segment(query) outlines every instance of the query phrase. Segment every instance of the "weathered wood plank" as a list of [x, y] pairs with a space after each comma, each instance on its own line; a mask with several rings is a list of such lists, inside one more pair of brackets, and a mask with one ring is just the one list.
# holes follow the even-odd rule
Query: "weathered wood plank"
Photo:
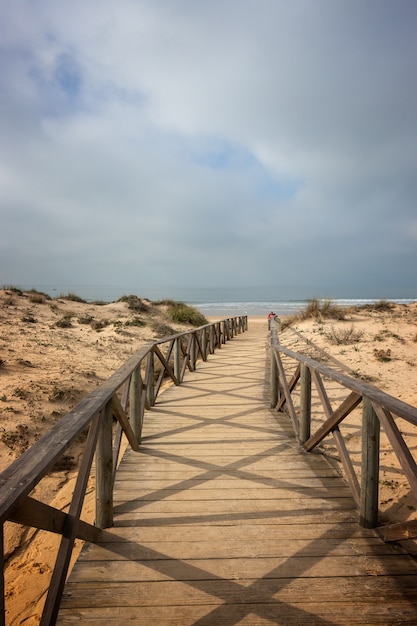
[[85, 626], [97, 626], [98, 623], [125, 626], [127, 619], [141, 626], [152, 624], [175, 626], [193, 626], [197, 623], [202, 626], [212, 626], [217, 623], [226, 626], [286, 626], [294, 624], [311, 626], [319, 624], [364, 625], [410, 624], [414, 626], [416, 622], [416, 608], [410, 603], [404, 606], [404, 602], [388, 605], [384, 603], [370, 605], [365, 602], [353, 601], [342, 603], [318, 603], [308, 602], [289, 605], [280, 602], [265, 604], [225, 604], [214, 610], [212, 605], [184, 606], [171, 605], [167, 607], [156, 606], [148, 607], [101, 607], [84, 610], [82, 615], [75, 613], [71, 609], [63, 611], [61, 624], [81, 623]]
[[[118, 606], [117, 601], [126, 606], [153, 606], [157, 595], [162, 606], [179, 605], [190, 605], [250, 604], [259, 602], [259, 596], [263, 597], [266, 603], [277, 601], [285, 603], [317, 602], [334, 602], [334, 577], [310, 578], [265, 578], [260, 581], [256, 579], [226, 580], [178, 581], [142, 581], [141, 585], [135, 585], [135, 580], [129, 578], [125, 567], [133, 564], [125, 563], [117, 565], [118, 573], [123, 581], [123, 585], [111, 581], [110, 568], [103, 568], [97, 573], [102, 576], [95, 582], [82, 582], [84, 606], [93, 607], [101, 606], [97, 601], [97, 592], [100, 588], [96, 583], [102, 580], [108, 582], [109, 587], [104, 600], [107, 606]], [[372, 600], [378, 595], [389, 598], [390, 602], [408, 599], [417, 609], [416, 582], [413, 576], [403, 576], [401, 587], [392, 588], [388, 577], [371, 576], [365, 585], [362, 577], [341, 577], [339, 583], [344, 597], [338, 601], [346, 605], [350, 602]], [[62, 604], [64, 608], [74, 586], [70, 583], [67, 587], [67, 596]]]
[[[395, 552], [391, 545], [381, 542], [379, 538], [364, 538], [356, 537], [354, 541], [350, 538], [346, 539], [337, 538], [297, 539], [285, 540], [277, 538], [263, 539], [259, 537], [246, 540], [243, 528], [240, 539], [222, 541], [220, 536], [217, 540], [181, 541], [172, 542], [166, 541], [161, 544], [157, 541], [115, 542], [106, 542], [92, 545], [89, 552], [89, 559], [93, 561], [110, 560], [124, 560], [144, 562], [148, 560], [171, 560], [178, 561], [202, 559], [226, 559], [233, 554], [233, 559], [296, 558], [299, 553], [302, 559], [307, 557], [330, 558], [334, 556], [356, 556], [358, 560], [367, 556], [367, 567], [379, 556], [396, 557], [404, 552]], [[412, 571], [417, 574], [417, 567], [410, 559]], [[338, 568], [337, 562], [333, 560], [334, 568]], [[410, 558], [404, 555], [404, 559]]]
[[[396, 585], [392, 578], [389, 583], [394, 587], [401, 583], [403, 575], [415, 576], [416, 572], [415, 564], [408, 560], [403, 562], [396, 556], [381, 555], [372, 559], [367, 556], [361, 558], [349, 555], [340, 555], [331, 557], [306, 556], [302, 557], [288, 557], [225, 559], [183, 559], [179, 561], [170, 559], [149, 559], [144, 562], [131, 560], [127, 557], [117, 560], [106, 559], [92, 561], [86, 566], [81, 561], [70, 577], [70, 582], [80, 576], [87, 582], [91, 573], [92, 581], [99, 571], [106, 572], [108, 577], [113, 574], [113, 581], [123, 581], [123, 574], [118, 572], [118, 568], [129, 568], [125, 578], [134, 577], [135, 582], [167, 580], [188, 581], [202, 581], [218, 579], [223, 581], [240, 580], [251, 577], [258, 580], [290, 578], [294, 580], [304, 578], [311, 581], [317, 578], [334, 578], [334, 594], [340, 593], [338, 582], [340, 577], [359, 577], [361, 586], [365, 584], [364, 577], [402, 576]], [[107, 581], [103, 588], [103, 593], [106, 593]], [[417, 580], [415, 589], [417, 592]]]
[[[123, 489], [119, 489], [115, 492], [114, 501], [127, 503], [132, 502], [139, 503], [151, 502], [163, 500], [170, 502], [196, 501], [200, 502], [204, 501], [219, 502], [231, 500], [236, 501], [260, 499], [264, 501], [276, 501], [289, 500], [296, 501], [294, 494], [303, 499], [316, 501], [321, 498], [325, 499], [334, 498], [340, 499], [344, 497], [351, 499], [351, 493], [348, 486], [318, 487], [314, 489], [295, 486], [279, 489], [275, 487], [266, 488], [254, 486], [236, 489], [231, 488], [220, 491], [213, 489], [202, 489], [186, 484], [179, 486], [177, 490], [172, 490], [161, 489], [156, 492], [152, 490], [144, 490], [139, 482], [129, 481]], [[131, 499], [134, 492], [134, 500]]]
[[[297, 539], [306, 540], [314, 540], [324, 537], [331, 539], [351, 540], [353, 537], [377, 539], [375, 533], [372, 529], [365, 529], [354, 522], [325, 523], [305, 524], [289, 523], [281, 524], [277, 522], [260, 530], [258, 522], [242, 521], [241, 525], [235, 524], [226, 526], [214, 525], [189, 526], [186, 531], [187, 541], [216, 540], [235, 541], [243, 538], [247, 541], [261, 536], [266, 540], [287, 538], [289, 540]], [[184, 542], [184, 526], [180, 522], [177, 526], [143, 527], [140, 531], [140, 541], [179, 542]], [[138, 531], [136, 527], [119, 527], [100, 532], [99, 543], [130, 542], [138, 540]]]

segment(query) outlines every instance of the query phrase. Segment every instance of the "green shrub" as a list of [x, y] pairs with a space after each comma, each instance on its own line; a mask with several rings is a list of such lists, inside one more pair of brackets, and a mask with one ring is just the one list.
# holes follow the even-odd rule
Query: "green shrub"
[[153, 322], [152, 325], [152, 329], [155, 334], [156, 334], [157, 338], [161, 338], [170, 336], [176, 334], [176, 331], [168, 325], [161, 322]]
[[3, 289], [11, 292], [17, 295], [22, 296], [23, 296], [23, 290], [15, 286], [11, 285], [5, 285], [3, 288]]
[[71, 320], [72, 316], [70, 315], [65, 315], [65, 316], [58, 320], [55, 325], [60, 328], [71, 328], [72, 326], [72, 322]]
[[118, 300], [121, 302], [125, 302], [128, 304], [128, 308], [133, 311], [140, 312], [146, 312], [149, 310], [149, 306], [141, 300], [138, 296], [132, 294], [127, 296], [123, 296]]
[[83, 303], [87, 303], [87, 301], [76, 294], [70, 292], [66, 295], [61, 295], [60, 297], [64, 299], [76, 302]]
[[97, 331], [98, 332], [102, 330], [104, 328], [109, 325], [110, 322], [107, 320], [96, 320], [92, 319], [91, 323], [91, 327], [92, 329]]
[[195, 327], [197, 327], [208, 324], [208, 321], [202, 313], [193, 307], [185, 304], [186, 303], [177, 302], [169, 307], [168, 312], [168, 317], [173, 321], [177, 323], [185, 324], [189, 324]]
[[177, 305], [175, 304], [179, 304], [177, 302], [171, 299], [165, 299], [158, 301], [157, 301], [153, 303], [157, 306], [167, 306], [171, 307]]
[[91, 324], [94, 318], [90, 315], [84, 315], [86, 316], [81, 316], [77, 318], [77, 322], [80, 324]]
[[132, 319], [125, 322], [125, 326], [136, 326], [141, 327], [146, 326], [147, 322], [139, 317], [137, 316], [136, 316], [132, 318]]
[[29, 294], [29, 298], [30, 302], [37, 304], [44, 304], [46, 300], [51, 300], [51, 298], [48, 294], [44, 293], [33, 288], [28, 292]]

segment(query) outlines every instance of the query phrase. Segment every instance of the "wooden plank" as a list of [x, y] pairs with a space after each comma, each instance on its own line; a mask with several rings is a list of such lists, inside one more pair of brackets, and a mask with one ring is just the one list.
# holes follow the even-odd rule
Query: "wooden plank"
[[337, 426], [342, 422], [345, 418], [361, 401], [361, 397], [357, 394], [353, 392], [347, 397], [335, 411], [332, 411], [327, 401], [328, 400], [327, 395], [319, 382], [321, 379], [315, 375], [314, 377], [317, 382], [318, 387], [322, 390], [321, 396], [323, 405], [326, 409], [326, 413], [328, 414], [328, 418], [324, 424], [315, 432], [305, 444], [304, 447], [307, 451], [311, 450], [317, 445]]
[[[110, 624], [125, 625], [127, 620], [143, 625], [153, 624], [175, 626], [193, 626], [197, 623], [202, 626], [212, 626], [217, 623], [226, 626], [270, 626], [296, 624], [300, 626], [316, 624], [377, 625], [387, 626], [387, 624], [410, 624], [415, 626], [416, 614], [414, 605], [404, 607], [404, 603], [392, 604], [388, 608], [386, 604], [375, 604], [371, 607], [366, 602], [353, 601], [341, 603], [318, 603], [308, 602], [289, 605], [281, 602], [265, 604], [224, 604], [214, 611], [212, 605], [185, 606], [171, 605], [167, 607], [156, 606], [148, 607], [100, 607], [83, 610], [82, 626], [95, 626], [99, 623], [105, 625]], [[72, 624], [79, 620], [79, 615], [74, 615], [71, 609], [63, 611], [61, 624]]]
[[373, 403], [372, 406], [378, 418], [384, 429], [386, 434], [406, 476], [407, 476], [411, 489], [414, 495], [417, 496], [417, 465], [392, 416], [388, 411]]
[[[46, 504], [27, 496], [19, 506], [15, 509], [10, 517], [10, 521], [59, 534], [63, 534], [67, 521], [67, 514]], [[76, 537], [88, 541], [97, 541], [100, 535], [100, 529], [92, 525], [81, 520], [76, 520]]]
[[252, 479], [244, 477], [244, 471], [241, 478], [236, 471], [236, 477], [229, 477], [219, 473], [209, 472], [208, 476], [205, 475], [185, 477], [179, 472], [177, 478], [168, 477], [164, 479], [159, 479], [156, 477], [146, 479], [146, 477], [139, 481], [136, 473], [130, 472], [123, 472], [123, 489], [129, 489], [134, 485], [140, 485], [140, 489], [155, 490], [165, 489], [174, 491], [184, 485], [190, 489], [198, 488], [212, 491], [233, 489], [238, 486], [241, 489], [251, 489], [261, 487], [294, 489], [301, 488], [309, 488], [310, 490], [319, 487], [339, 488], [342, 481], [343, 488], [347, 486], [345, 485], [337, 474], [321, 477], [305, 477], [305, 474], [300, 477], [294, 477], [290, 474], [285, 477], [272, 478], [268, 476], [261, 476], [255, 475]]
[[[287, 557], [224, 559], [182, 559], [178, 561], [170, 559], [149, 559], [145, 562], [132, 560], [128, 558], [93, 560], [86, 568], [91, 571], [95, 567], [91, 577], [98, 576], [99, 566], [107, 571], [109, 576], [114, 572], [113, 581], [123, 580], [123, 573], [117, 574], [118, 568], [128, 567], [128, 572], [124, 578], [134, 577], [135, 582], [163, 580], [191, 581], [220, 579], [224, 581], [251, 578], [260, 580], [290, 578], [294, 580], [305, 578], [310, 581], [316, 578], [334, 578], [334, 593], [340, 593], [338, 582], [339, 577], [359, 577], [363, 586], [365, 577], [416, 575], [416, 564], [410, 559], [403, 561], [396, 555], [382, 555], [372, 558], [347, 555], [321, 557], [313, 556]], [[82, 571], [85, 565], [81, 562], [70, 578], [70, 582], [78, 575], [83, 576]], [[102, 587], [102, 593], [106, 594], [107, 582]], [[90, 577], [87, 570], [84, 578]], [[391, 585], [395, 586], [395, 582], [391, 579]], [[116, 603], [121, 599], [115, 598]]]
[[[178, 582], [174, 581], [143, 581], [140, 586], [132, 584], [135, 580], [135, 572], [130, 573], [127, 568], [134, 570], [135, 564], [124, 563], [116, 565], [119, 576], [127, 584], [119, 585], [111, 580], [111, 572], [103, 567], [97, 571], [99, 577], [96, 582], [85, 581], [82, 587], [85, 606], [94, 607], [100, 606], [97, 601], [98, 581], [108, 581], [109, 585], [108, 592], [104, 599], [106, 606], [114, 606], [118, 600], [126, 606], [154, 606], [156, 594], [162, 606], [179, 605], [192, 605], [250, 604], [259, 602], [259, 596], [264, 597], [266, 604], [278, 600], [283, 603], [294, 603], [308, 602], [325, 603], [334, 601], [334, 581], [332, 577], [287, 579], [283, 578], [267, 578], [260, 581], [256, 579], [228, 580], [215, 580]], [[338, 601], [347, 604], [354, 598], [363, 602], [367, 599], [372, 600], [378, 595], [389, 598], [390, 602], [408, 599], [417, 607], [416, 591], [417, 583], [413, 576], [403, 576], [401, 587], [393, 588], [386, 576], [376, 577], [371, 577], [365, 586], [362, 577], [341, 577], [340, 584], [344, 597]], [[119, 593], [123, 594], [120, 598], [116, 597]], [[67, 588], [70, 593], [71, 583]], [[63, 608], [67, 604], [64, 599]]]
[[203, 511], [207, 514], [217, 513], [232, 514], [251, 512], [280, 511], [316, 511], [318, 516], [323, 510], [346, 509], [356, 509], [354, 501], [349, 497], [341, 498], [336, 497], [308, 499], [302, 497], [293, 499], [289, 498], [252, 501], [247, 499], [215, 501], [211, 500], [189, 501], [185, 500], [167, 501], [169, 500], [141, 502], [123, 502], [116, 506], [119, 523], [123, 522], [127, 515], [134, 519], [135, 505], [137, 509], [136, 513], [140, 516], [141, 512], [180, 514], [199, 514], [204, 517]]
[[[111, 560], [124, 560], [144, 562], [148, 560], [173, 560], [177, 561], [201, 559], [226, 559], [233, 554], [233, 559], [294, 558], [301, 554], [303, 558], [309, 557], [328, 558], [335, 556], [357, 556], [357, 559], [367, 557], [369, 563], [378, 556], [398, 556], [391, 545], [380, 541], [379, 537], [367, 538], [356, 537], [354, 542], [351, 538], [299, 539], [289, 540], [276, 537], [269, 540], [257, 537], [246, 540], [243, 527], [241, 539], [224, 541], [220, 540], [178, 541], [173, 542], [165, 541], [162, 545], [158, 541], [122, 542], [107, 542], [92, 545], [89, 551], [89, 557], [90, 561]], [[417, 568], [414, 563], [414, 573], [417, 573]]]
[[258, 524], [263, 525], [271, 524], [298, 525], [301, 519], [300, 526], [329, 522], [338, 523], [351, 522], [358, 523], [358, 516], [356, 508], [335, 510], [331, 508], [322, 510], [314, 509], [310, 511], [295, 510], [281, 511], [276, 508], [272, 508], [261, 511], [240, 511], [236, 513], [225, 512], [227, 513], [218, 512], [206, 513], [203, 517], [201, 514], [163, 512], [153, 513], [143, 509], [139, 515], [134, 514], [118, 515], [118, 528], [129, 527], [133, 528], [155, 526], [164, 527], [182, 525], [185, 529], [192, 525], [198, 525], [205, 527], [212, 525], [219, 525], [226, 526], [232, 523], [236, 525], [243, 525], [250, 521], [254, 521]]
[[[258, 522], [242, 521], [241, 525], [236, 524], [227, 526], [213, 525], [189, 526], [186, 531], [187, 542], [217, 540], [223, 539], [227, 541], [236, 541], [243, 538], [248, 541], [261, 535], [266, 540], [287, 538], [289, 540], [297, 539], [310, 540], [320, 539], [324, 536], [331, 539], [351, 539], [355, 537], [376, 539], [377, 535], [374, 530], [361, 527], [355, 522], [330, 522], [325, 523], [316, 520], [315, 524], [298, 525], [294, 520], [292, 524], [279, 523], [279, 520], [267, 527], [260, 529]], [[151, 527], [143, 527], [140, 532], [140, 541], [179, 542], [184, 542], [184, 528], [180, 521], [178, 525], [167, 527], [162, 524], [159, 528]], [[138, 541], [138, 531], [136, 527], [119, 527], [100, 532], [99, 539], [100, 544], [119, 542], [127, 542]], [[397, 548], [396, 552], [403, 552]]]

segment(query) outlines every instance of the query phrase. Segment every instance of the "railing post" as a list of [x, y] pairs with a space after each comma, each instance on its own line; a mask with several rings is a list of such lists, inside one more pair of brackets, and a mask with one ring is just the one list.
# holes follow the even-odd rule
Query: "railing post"
[[130, 419], [132, 429], [139, 443], [141, 442], [142, 420], [142, 409], [141, 405], [142, 389], [141, 368], [140, 363], [132, 373], [130, 384], [129, 395]]
[[310, 370], [306, 365], [301, 363], [300, 366], [300, 425], [299, 440], [302, 445], [310, 438], [311, 428], [311, 374]]
[[173, 354], [173, 358], [174, 374], [178, 382], [181, 383], [181, 338], [177, 337], [174, 342]]
[[190, 366], [192, 371], [194, 371], [196, 367], [196, 341], [195, 334], [193, 331], [191, 335], [190, 348]]
[[200, 342], [201, 340], [202, 357], [204, 361], [207, 361], [208, 353], [207, 329], [208, 328], [204, 328], [201, 334], [201, 337]]
[[270, 408], [273, 409], [275, 408], [279, 400], [279, 376], [277, 364], [275, 356], [275, 352], [273, 347], [271, 345], [270, 350], [270, 357], [271, 361], [270, 370], [270, 381], [271, 389]]
[[113, 416], [112, 401], [110, 400], [105, 407], [96, 445], [96, 516], [95, 525], [101, 529], [113, 526], [113, 462], [112, 439], [112, 428]]
[[378, 522], [379, 453], [380, 425], [376, 414], [369, 399], [363, 396], [362, 441], [361, 491], [360, 498], [360, 525], [366, 528], [373, 528], [377, 526]]
[[215, 324], [212, 324], [210, 328], [210, 344], [211, 352], [213, 355], [215, 351], [216, 341], [216, 331]]
[[154, 357], [154, 353], [152, 349], [148, 354], [147, 373], [147, 378], [146, 382], [147, 386], [146, 389], [148, 402], [151, 407], [155, 405], [155, 376]]
[[217, 322], [215, 326], [216, 330], [215, 348], [220, 349], [221, 347], [222, 333], [221, 326], [221, 322]]

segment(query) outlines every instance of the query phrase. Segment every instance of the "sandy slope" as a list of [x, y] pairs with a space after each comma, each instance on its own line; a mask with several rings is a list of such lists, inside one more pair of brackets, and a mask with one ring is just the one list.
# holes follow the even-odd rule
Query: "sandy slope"
[[[417, 303], [409, 305], [395, 305], [391, 311], [381, 311], [361, 309], [347, 313], [345, 321], [337, 321], [330, 319], [306, 320], [291, 326], [280, 333], [280, 341], [295, 351], [306, 353], [332, 367], [338, 367], [347, 374], [363, 380], [415, 407], [417, 403]], [[380, 509], [383, 514], [382, 520], [394, 522], [417, 517], [417, 501], [410, 493], [408, 484], [386, 438], [382, 432], [381, 437]], [[356, 469], [359, 475], [361, 452], [361, 408], [359, 408], [339, 427], [348, 440], [348, 447], [352, 454]], [[417, 447], [417, 427], [398, 419], [400, 428], [412, 451]], [[337, 457], [336, 449], [331, 438], [327, 438], [325, 447], [328, 453]], [[333, 409], [341, 402], [342, 395], [336, 400], [340, 391], [335, 387]], [[336, 361], [327, 361], [319, 349], [331, 355]], [[408, 549], [416, 551], [409, 541]]]
[[[102, 305], [93, 305], [62, 298], [50, 300], [33, 293], [20, 294], [10, 290], [0, 290], [0, 471], [6, 467], [56, 422], [85, 395], [107, 378], [143, 344], [150, 340], [171, 334], [186, 327], [167, 321], [165, 305], [156, 306], [146, 301], [136, 303], [141, 310], [132, 310], [125, 301]], [[59, 538], [53, 535], [8, 523], [5, 532], [5, 550], [8, 560], [6, 572], [8, 624], [37, 624], [43, 599], [53, 565]], [[49, 476], [45, 477], [36, 489], [36, 497], [64, 510], [70, 502], [79, 450], [75, 445]], [[83, 518], [93, 521], [93, 503], [87, 498]]]

